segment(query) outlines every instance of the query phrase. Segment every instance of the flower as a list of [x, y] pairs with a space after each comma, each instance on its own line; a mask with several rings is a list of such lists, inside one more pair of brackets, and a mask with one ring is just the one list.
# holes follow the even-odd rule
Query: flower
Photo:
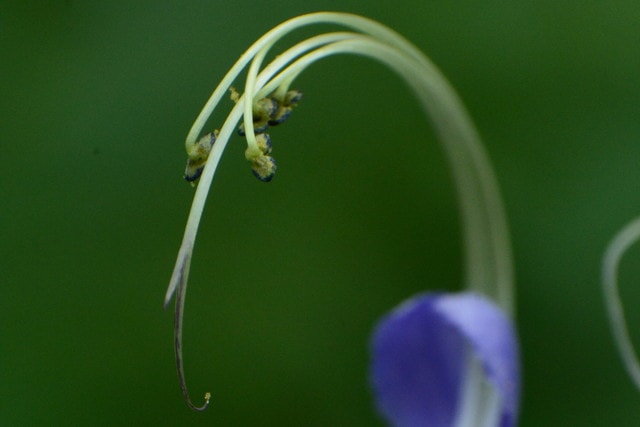
[[[199, 181], [172, 276], [165, 297], [165, 307], [176, 294], [174, 339], [178, 375], [185, 402], [193, 410], [203, 410], [208, 406], [209, 394], [205, 394], [205, 404], [199, 407], [191, 402], [187, 389], [182, 358], [182, 326], [189, 269], [202, 212], [218, 163], [235, 128], [246, 138], [245, 156], [257, 178], [265, 182], [271, 181], [276, 170], [268, 128], [285, 122], [301, 98], [301, 92], [289, 89], [294, 80], [318, 60], [336, 54], [357, 54], [380, 62], [398, 74], [412, 90], [427, 118], [431, 120], [450, 164], [460, 205], [465, 262], [464, 293], [421, 295], [410, 300], [380, 322], [373, 339], [372, 383], [381, 413], [393, 426], [511, 426], [516, 424], [519, 399], [519, 382], [517, 341], [511, 319], [514, 299], [510, 248], [505, 216], [495, 177], [476, 131], [456, 93], [439, 71], [423, 53], [396, 32], [372, 20], [347, 13], [319, 12], [296, 17], [277, 26], [258, 39], [235, 63], [214, 91], [188, 133], [185, 144], [189, 158], [185, 175], [188, 181]], [[351, 30], [319, 34], [302, 41], [277, 55], [263, 68], [263, 62], [272, 47], [293, 30], [314, 24], [334, 24]], [[198, 139], [205, 124], [228, 89], [235, 104], [221, 128], [209, 137]], [[231, 86], [242, 70], [248, 66], [243, 94]]]
[[[421, 294], [405, 302], [381, 320], [373, 335], [371, 379], [379, 410], [391, 425], [399, 427], [452, 426], [496, 426], [507, 427], [515, 425], [518, 411], [520, 378], [517, 339], [511, 320], [491, 301], [475, 293], [464, 292], [456, 294]], [[468, 375], [470, 359], [479, 362], [484, 377], [497, 398], [489, 404], [482, 404], [485, 397], [479, 393], [464, 393], [465, 388], [478, 379]]]

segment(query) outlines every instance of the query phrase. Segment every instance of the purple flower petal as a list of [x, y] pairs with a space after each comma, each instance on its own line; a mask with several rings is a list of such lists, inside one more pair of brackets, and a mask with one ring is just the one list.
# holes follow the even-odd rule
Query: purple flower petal
[[465, 366], [466, 351], [470, 348], [482, 365], [488, 381], [495, 387], [501, 402], [501, 426], [506, 427], [515, 425], [519, 400], [519, 367], [517, 338], [510, 319], [491, 301], [479, 295], [467, 292], [456, 294], [422, 294], [411, 299], [382, 319], [374, 332], [373, 341], [372, 383], [377, 402], [378, 408], [391, 425], [399, 427], [452, 426], [456, 419]]

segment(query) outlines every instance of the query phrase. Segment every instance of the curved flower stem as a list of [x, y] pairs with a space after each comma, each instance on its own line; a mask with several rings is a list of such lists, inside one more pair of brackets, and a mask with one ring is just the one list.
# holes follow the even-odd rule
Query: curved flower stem
[[[401, 75], [414, 90], [427, 114], [432, 120], [438, 132], [452, 167], [462, 211], [467, 260], [467, 281], [470, 288], [494, 297], [507, 313], [512, 313], [512, 279], [511, 262], [506, 225], [497, 187], [486, 156], [481, 148], [479, 140], [465, 111], [453, 90], [432, 64], [426, 60], [418, 61], [387, 45], [365, 36], [360, 36], [326, 45], [300, 58], [272, 79], [262, 90], [266, 92], [279, 85], [281, 81], [297, 75], [320, 58], [339, 53], [348, 53], [369, 56], [383, 63]], [[494, 426], [501, 406], [495, 389], [483, 379], [481, 367], [469, 356], [460, 414], [457, 426]]]
[[[465, 137], [459, 144], [443, 143], [456, 169], [470, 167], [474, 170], [454, 172], [460, 193], [466, 183], [471, 185], [470, 197], [459, 195], [462, 208], [467, 265], [467, 283], [473, 288], [495, 297], [508, 313], [513, 313], [513, 294], [511, 260], [505, 216], [495, 180], [483, 149], [470, 121], [455, 94], [431, 62], [416, 48], [395, 32], [374, 21], [354, 15], [330, 12], [320, 12], [291, 19], [269, 31], [248, 49], [225, 76], [203, 108], [187, 136], [187, 142], [195, 142], [205, 123], [222, 97], [244, 66], [261, 50], [272, 46], [277, 40], [295, 29], [308, 24], [325, 23], [341, 24], [374, 36], [378, 40], [401, 51], [431, 71], [430, 76], [417, 76], [421, 79], [436, 78], [439, 83], [433, 85], [450, 94], [446, 108], [451, 109], [451, 114], [458, 116], [453, 122]], [[192, 248], [204, 204], [219, 157], [215, 156], [215, 151], [221, 154], [227, 139], [220, 136], [204, 169], [194, 200], [182, 244]], [[190, 253], [181, 249], [171, 282], [165, 296], [165, 308], [177, 286], [178, 271], [190, 262]], [[451, 122], [439, 123], [434, 120], [442, 135], [449, 134], [453, 128]], [[496, 275], [479, 273], [489, 268], [494, 271]], [[456, 160], [457, 153], [462, 153], [465, 161]], [[250, 91], [246, 95], [252, 100], [254, 92]], [[463, 175], [470, 175], [472, 179], [464, 179]], [[487, 256], [487, 248], [491, 248], [491, 254]], [[486, 264], [486, 258], [490, 258], [490, 263]]]
[[[465, 252], [466, 286], [493, 298], [508, 314], [513, 314], [513, 292], [510, 248], [505, 217], [495, 178], [486, 155], [470, 119], [454, 91], [437, 69], [419, 50], [395, 32], [374, 21], [354, 15], [329, 12], [322, 12], [302, 16], [285, 22], [267, 33], [257, 41], [240, 57], [215, 90], [194, 123], [187, 137], [187, 144], [195, 142], [212, 112], [243, 68], [253, 59], [248, 71], [244, 94], [239, 98], [222, 126], [200, 177], [171, 280], [165, 296], [165, 308], [177, 290], [174, 338], [179, 380], [184, 395], [191, 409], [202, 410], [208, 405], [208, 396], [202, 408], [191, 404], [185, 381], [182, 353], [182, 321], [189, 269], [196, 236], [208, 192], [223, 151], [238, 121], [244, 116], [245, 131], [248, 137], [248, 150], [252, 149], [253, 126], [252, 119], [253, 100], [287, 87], [300, 73], [317, 60], [331, 55], [346, 53], [368, 56], [383, 63], [399, 74], [414, 91], [424, 110], [435, 126], [452, 168], [461, 210]], [[263, 60], [272, 46], [283, 36], [297, 28], [315, 23], [328, 23], [341, 25], [354, 29], [359, 33], [342, 32], [319, 35], [299, 43], [274, 59], [265, 69], [259, 72]], [[475, 380], [472, 369], [474, 364], [470, 363], [469, 396], [484, 396], [486, 387]], [[492, 413], [490, 408], [481, 418], [491, 419]]]
[[470, 288], [495, 298], [507, 313], [513, 313], [513, 276], [506, 220], [496, 182], [486, 155], [470, 120], [455, 93], [431, 62], [425, 58], [415, 58], [370, 37], [359, 35], [340, 41], [328, 44], [303, 56], [271, 79], [259, 92], [269, 93], [277, 88], [284, 81], [291, 80], [320, 58], [336, 54], [346, 53], [369, 56], [382, 62], [401, 75], [414, 91], [437, 130], [453, 171], [458, 197], [462, 210], [466, 252], [467, 283]]
[[622, 257], [629, 248], [640, 239], [640, 217], [625, 226], [617, 235], [616, 235], [607, 248], [603, 261], [602, 281], [604, 298], [613, 335], [624, 365], [636, 388], [640, 391], [640, 365], [626, 325], [623, 305], [621, 301], [618, 289], [618, 267]]

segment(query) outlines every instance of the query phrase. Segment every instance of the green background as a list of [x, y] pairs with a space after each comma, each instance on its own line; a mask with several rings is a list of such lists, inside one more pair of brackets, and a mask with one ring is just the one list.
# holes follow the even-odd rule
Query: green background
[[[378, 318], [404, 299], [422, 290], [459, 290], [461, 265], [457, 208], [443, 155], [410, 92], [390, 71], [363, 58], [334, 57], [312, 67], [296, 82], [306, 98], [286, 125], [272, 132], [279, 173], [269, 185], [254, 180], [243, 157], [243, 140], [235, 136], [223, 159], [206, 208], [194, 256], [185, 320], [186, 375], [196, 403], [207, 389], [213, 393], [212, 407], [204, 413], [192, 413], [183, 403], [176, 378], [172, 344], [172, 310], [162, 311], [162, 302], [194, 190], [182, 180], [185, 134], [215, 85], [240, 53], [266, 30], [291, 16], [320, 9], [361, 13], [395, 28], [427, 53], [454, 84], [469, 109], [486, 144], [502, 188], [511, 227], [518, 286], [518, 320], [523, 362], [522, 426], [636, 426], [640, 421], [640, 398], [622, 368], [607, 327], [599, 285], [601, 254], [616, 230], [640, 212], [640, 4], [636, 1], [338, 1], [258, 2], [254, 1], [126, 2], [41, 1], [8, 3], [0, 2], [0, 426], [75, 425], [382, 426], [373, 408], [367, 378], [369, 333]], [[621, 273], [631, 326], [640, 322], [639, 249], [631, 251]], [[221, 126], [219, 115], [208, 126]]]

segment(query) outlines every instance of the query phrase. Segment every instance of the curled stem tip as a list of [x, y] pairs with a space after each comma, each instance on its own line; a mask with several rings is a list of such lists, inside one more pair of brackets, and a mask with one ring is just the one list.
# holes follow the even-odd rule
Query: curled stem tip
[[188, 396], [186, 396], [186, 402], [190, 409], [201, 412], [205, 410], [206, 410], [209, 405], [211, 396], [211, 392], [207, 392], [204, 396], [204, 403], [200, 406], [195, 406], [190, 400]]
[[176, 296], [174, 322], [174, 346], [177, 372], [180, 386], [185, 402], [189, 408], [195, 411], [203, 411], [208, 407], [211, 396], [210, 392], [205, 393], [204, 398], [204, 403], [200, 406], [194, 405], [189, 395], [186, 380], [184, 369], [182, 351], [183, 316], [186, 291], [187, 284], [186, 280], [179, 280], [176, 291]]

